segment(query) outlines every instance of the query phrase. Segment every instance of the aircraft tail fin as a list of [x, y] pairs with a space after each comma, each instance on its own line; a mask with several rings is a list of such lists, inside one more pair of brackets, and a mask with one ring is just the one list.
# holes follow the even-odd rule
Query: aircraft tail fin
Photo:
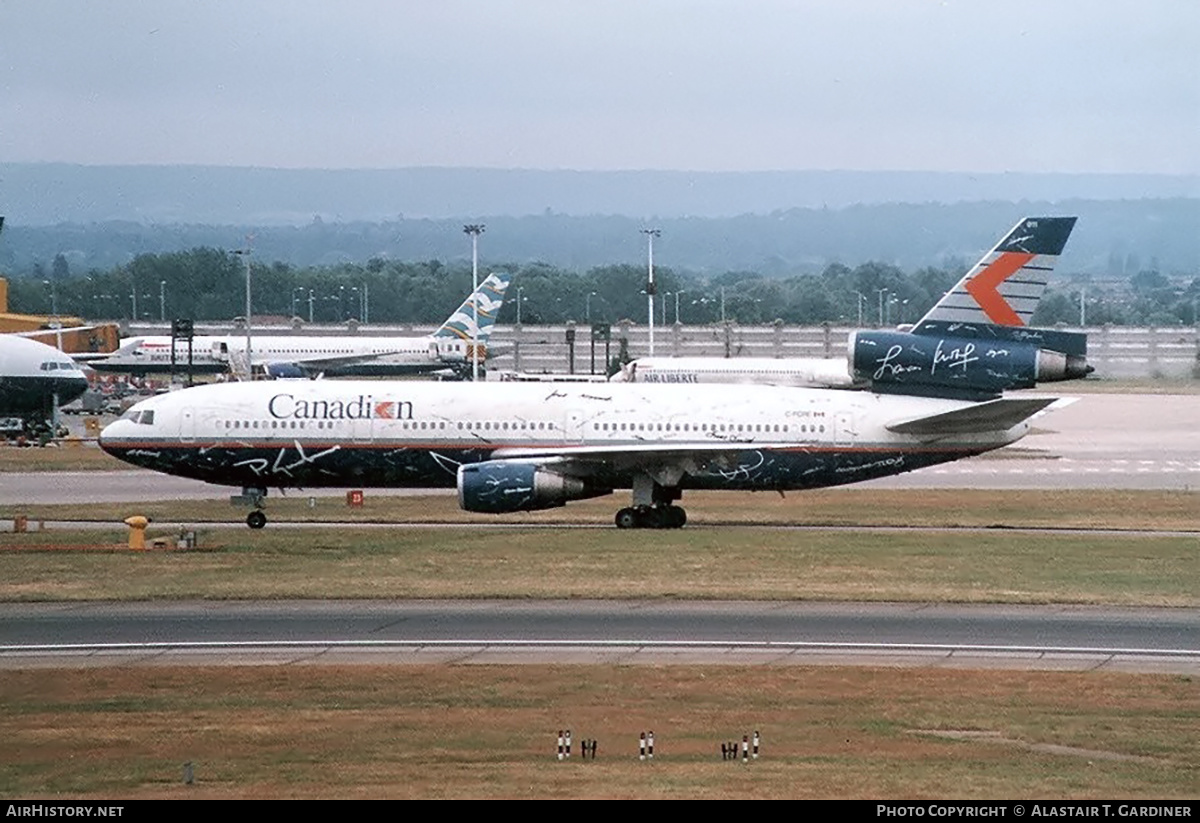
[[1052, 271], [1076, 222], [1077, 217], [1041, 217], [1023, 219], [956, 284], [911, 330], [921, 334], [925, 325], [976, 324], [1015, 327], [1028, 326]]
[[492, 273], [431, 336], [438, 338], [454, 338], [470, 341], [476, 337], [473, 333], [475, 322], [475, 306], [478, 305], [478, 339], [481, 344], [485, 344], [496, 321], [503, 303], [506, 290], [511, 281], [512, 275], [508, 273]]

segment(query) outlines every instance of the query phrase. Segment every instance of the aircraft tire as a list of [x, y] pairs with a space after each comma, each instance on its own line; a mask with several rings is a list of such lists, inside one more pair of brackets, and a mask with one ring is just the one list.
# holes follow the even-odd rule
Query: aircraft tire
[[677, 529], [686, 524], [687, 518], [685, 509], [675, 506], [662, 506], [646, 507], [624, 507], [615, 515], [615, 523], [619, 529]]
[[678, 529], [686, 525], [687, 519], [686, 511], [682, 507], [672, 506], [670, 508], [671, 513], [670, 524], [670, 528]]
[[249, 528], [256, 530], [262, 529], [266, 525], [267, 519], [265, 514], [260, 510], [254, 510], [248, 514], [246, 521]]
[[642, 526], [642, 518], [638, 517], [638, 513], [633, 507], [628, 507], [620, 510], [616, 513], [615, 520], [616, 526], [620, 529], [638, 528]]

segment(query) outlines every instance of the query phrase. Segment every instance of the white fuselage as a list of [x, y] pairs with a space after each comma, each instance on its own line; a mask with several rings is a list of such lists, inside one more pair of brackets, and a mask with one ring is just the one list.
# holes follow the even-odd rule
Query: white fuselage
[[[392, 375], [427, 372], [462, 363], [468, 358], [466, 341], [432, 337], [282, 336], [250, 335], [251, 362], [256, 369], [277, 364], [295, 365], [313, 370], [368, 375]], [[145, 374], [170, 372], [172, 365], [171, 338], [167, 336], [147, 336], [132, 339], [108, 357], [92, 361], [90, 365], [99, 371]], [[195, 336], [191, 346], [191, 368], [198, 372], [223, 373], [245, 364], [246, 339], [245, 335]], [[182, 372], [189, 364], [188, 346], [185, 342], [175, 341], [175, 369]]]
[[508, 383], [474, 384], [360, 381], [306, 381], [285, 383], [242, 383], [196, 387], [142, 401], [101, 433], [101, 446], [118, 457], [153, 469], [230, 485], [287, 486], [453, 486], [457, 466], [482, 460], [521, 460], [601, 478], [610, 488], [629, 488], [640, 473], [660, 483], [695, 488], [790, 489], [840, 484], [892, 474], [975, 454], [1013, 442], [1028, 432], [1027, 422], [966, 434], [899, 434], [888, 425], [972, 407], [965, 401], [747, 385], [734, 392], [719, 386], [666, 386]]
[[682, 357], [678, 358], [640, 358], [627, 364], [611, 378], [611, 382], [623, 382], [673, 384], [696, 384], [711, 383], [754, 384], [811, 388], [863, 388], [850, 375], [847, 358], [738, 358]]
[[87, 378], [71, 357], [51, 346], [17, 335], [0, 335], [0, 417], [41, 415], [52, 416], [56, 404], [64, 405], [82, 394], [87, 388]]

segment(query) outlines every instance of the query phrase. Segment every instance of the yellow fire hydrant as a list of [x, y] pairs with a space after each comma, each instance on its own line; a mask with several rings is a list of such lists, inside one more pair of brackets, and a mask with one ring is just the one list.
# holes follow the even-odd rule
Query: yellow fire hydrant
[[150, 519], [144, 516], [136, 515], [125, 519], [124, 522], [130, 529], [128, 543], [129, 549], [134, 550], [145, 550], [146, 546], [145, 541], [145, 533]]

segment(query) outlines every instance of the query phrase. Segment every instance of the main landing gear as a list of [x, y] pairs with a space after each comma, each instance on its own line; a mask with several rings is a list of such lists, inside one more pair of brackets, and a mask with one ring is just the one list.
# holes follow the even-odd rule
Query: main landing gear
[[680, 528], [686, 524], [687, 519], [686, 512], [682, 507], [671, 505], [656, 505], [654, 506], [641, 506], [624, 508], [616, 513], [615, 522], [618, 528], [625, 529], [635, 528], [672, 529]]
[[633, 505], [616, 512], [615, 523], [619, 529], [675, 529], [683, 527], [687, 521], [686, 510], [672, 503], [682, 497], [682, 490], [677, 486], [664, 486], [646, 476], [640, 476], [633, 481]]
[[247, 525], [254, 530], [262, 529], [267, 524], [267, 518], [263, 509], [268, 490], [264, 487], [243, 487], [241, 495], [231, 495], [230, 500], [232, 504], [251, 505], [254, 510], [249, 513], [246, 518]]

